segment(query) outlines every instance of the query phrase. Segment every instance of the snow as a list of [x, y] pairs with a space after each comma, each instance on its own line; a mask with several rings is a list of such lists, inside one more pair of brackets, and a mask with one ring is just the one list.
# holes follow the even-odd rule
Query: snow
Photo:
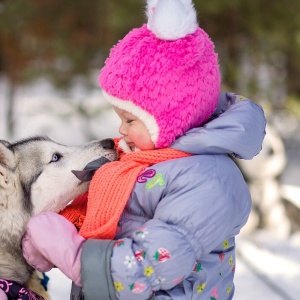
[[[70, 94], [59, 93], [46, 81], [42, 79], [32, 85], [19, 88], [16, 95], [16, 112], [15, 116], [16, 130], [13, 141], [34, 135], [47, 135], [59, 142], [66, 144], [79, 144], [87, 141], [92, 136], [100, 139], [114, 136], [118, 136], [118, 118], [112, 109], [107, 109], [106, 104], [101, 95], [100, 91], [96, 85], [88, 92], [79, 85], [75, 86]], [[284, 239], [264, 231], [257, 231], [252, 234], [242, 234], [237, 239], [237, 258], [235, 283], [236, 287], [235, 300], [265, 299], [280, 300], [294, 300], [299, 299], [300, 289], [300, 234], [295, 234]], [[71, 287], [71, 281], [67, 278], [56, 268], [47, 273], [50, 278], [48, 289], [52, 299], [57, 300], [69, 299], [69, 294]], [[7, 92], [5, 81], [0, 79], [0, 139], [7, 139], [5, 117], [5, 96]], [[299, 160], [292, 157], [291, 172], [285, 172], [283, 177], [285, 185], [299, 185]], [[80, 103], [90, 117], [85, 119], [77, 112], [75, 104]], [[282, 190], [293, 199], [299, 191], [291, 189]]]
[[[268, 298], [271, 298], [271, 293], [276, 294], [276, 299], [293, 300], [299, 299], [300, 288], [298, 283], [300, 279], [300, 257], [299, 250], [300, 236], [295, 237], [284, 241], [276, 239], [276, 237], [272, 237], [269, 233], [263, 232], [259, 232], [247, 239], [243, 238], [238, 238], [238, 256], [242, 269], [246, 266], [248, 268], [244, 274], [250, 273], [254, 274], [259, 281], [264, 284], [264, 289], [269, 289]], [[257, 287], [250, 282], [247, 287], [245, 283], [241, 283], [240, 290], [241, 294], [239, 297], [239, 289], [237, 295], [237, 299], [241, 299], [245, 300], [245, 294], [248, 298], [248, 291], [256, 290], [255, 292], [260, 294], [260, 297], [248, 299], [263, 299], [266, 295], [263, 291], [257, 290]], [[237, 274], [236, 284], [239, 286], [242, 274], [240, 269]], [[297, 247], [294, 246], [297, 239]], [[244, 290], [242, 290], [242, 284], [244, 284]]]
[[[95, 87], [85, 94], [83, 90], [76, 86], [69, 94], [59, 93], [45, 80], [42, 79], [29, 86], [22, 86], [17, 89], [14, 120], [16, 125], [13, 141], [35, 135], [47, 135], [54, 140], [58, 142], [71, 145], [84, 143], [89, 140], [89, 135], [99, 139], [115, 136], [119, 136], [118, 129], [119, 120], [114, 112], [103, 99], [100, 89]], [[7, 139], [5, 118], [6, 104], [5, 97], [8, 91], [4, 80], [0, 80], [0, 135], [1, 139]], [[78, 112], [78, 105], [90, 117], [86, 118]]]
[[70, 279], [67, 278], [59, 269], [55, 268], [53, 268], [50, 272], [46, 273], [47, 275], [50, 279], [48, 283], [48, 291], [51, 297], [51, 300], [65, 300], [70, 298], [70, 292], [72, 283]]

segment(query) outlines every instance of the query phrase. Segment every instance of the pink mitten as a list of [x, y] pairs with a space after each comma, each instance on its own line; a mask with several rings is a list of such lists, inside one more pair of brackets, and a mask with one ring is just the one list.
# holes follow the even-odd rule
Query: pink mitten
[[27, 262], [36, 269], [42, 272], [50, 271], [53, 266], [58, 267], [63, 273], [73, 281], [76, 285], [81, 286], [81, 275], [80, 277], [81, 265], [80, 260], [83, 244], [86, 240], [81, 236], [79, 235], [74, 225], [62, 216], [52, 212], [47, 212], [35, 216], [31, 218], [27, 226], [27, 230], [22, 241], [23, 251], [23, 255]]
[[0, 300], [7, 300], [8, 299], [7, 296], [1, 288], [0, 290]]

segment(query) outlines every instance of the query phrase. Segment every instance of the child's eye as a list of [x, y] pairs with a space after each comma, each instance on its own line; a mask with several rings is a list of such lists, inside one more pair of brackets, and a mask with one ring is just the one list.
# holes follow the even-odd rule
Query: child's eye
[[130, 124], [130, 123], [134, 121], [135, 120], [127, 120], [126, 123]]

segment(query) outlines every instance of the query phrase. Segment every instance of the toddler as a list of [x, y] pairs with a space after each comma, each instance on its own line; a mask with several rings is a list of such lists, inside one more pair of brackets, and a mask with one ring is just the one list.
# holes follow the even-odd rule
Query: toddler
[[99, 82], [105, 99], [112, 104], [121, 121], [120, 129], [121, 139], [114, 139], [120, 156], [118, 161], [106, 164], [97, 170], [91, 181], [88, 194], [77, 198], [62, 214], [46, 213], [33, 217], [29, 223], [23, 242], [23, 253], [27, 261], [39, 271], [48, 271], [55, 265], [74, 282], [72, 299], [119, 299], [124, 300], [153, 299], [166, 300], [200, 299], [223, 300], [232, 299], [234, 294], [235, 252], [235, 237], [247, 221], [251, 208], [251, 200], [248, 188], [241, 173], [232, 158], [251, 159], [260, 151], [265, 133], [265, 118], [261, 107], [249, 100], [232, 93], [220, 93], [220, 74], [217, 54], [209, 37], [198, 25], [193, 4], [188, 0], [149, 0], [147, 4], [148, 23], [131, 31], [112, 48], [110, 55], [100, 73]]

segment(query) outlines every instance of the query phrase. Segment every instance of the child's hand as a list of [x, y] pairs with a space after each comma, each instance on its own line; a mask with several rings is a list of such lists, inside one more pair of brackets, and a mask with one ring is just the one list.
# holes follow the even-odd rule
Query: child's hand
[[22, 241], [23, 255], [27, 262], [36, 269], [42, 272], [50, 271], [52, 267], [56, 266], [77, 285], [81, 287], [81, 278], [80, 273], [81, 267], [80, 260], [83, 244], [86, 240], [76, 232], [77, 231], [74, 225], [62, 216], [52, 212], [47, 212], [38, 215], [31, 218], [27, 226], [27, 230]]

